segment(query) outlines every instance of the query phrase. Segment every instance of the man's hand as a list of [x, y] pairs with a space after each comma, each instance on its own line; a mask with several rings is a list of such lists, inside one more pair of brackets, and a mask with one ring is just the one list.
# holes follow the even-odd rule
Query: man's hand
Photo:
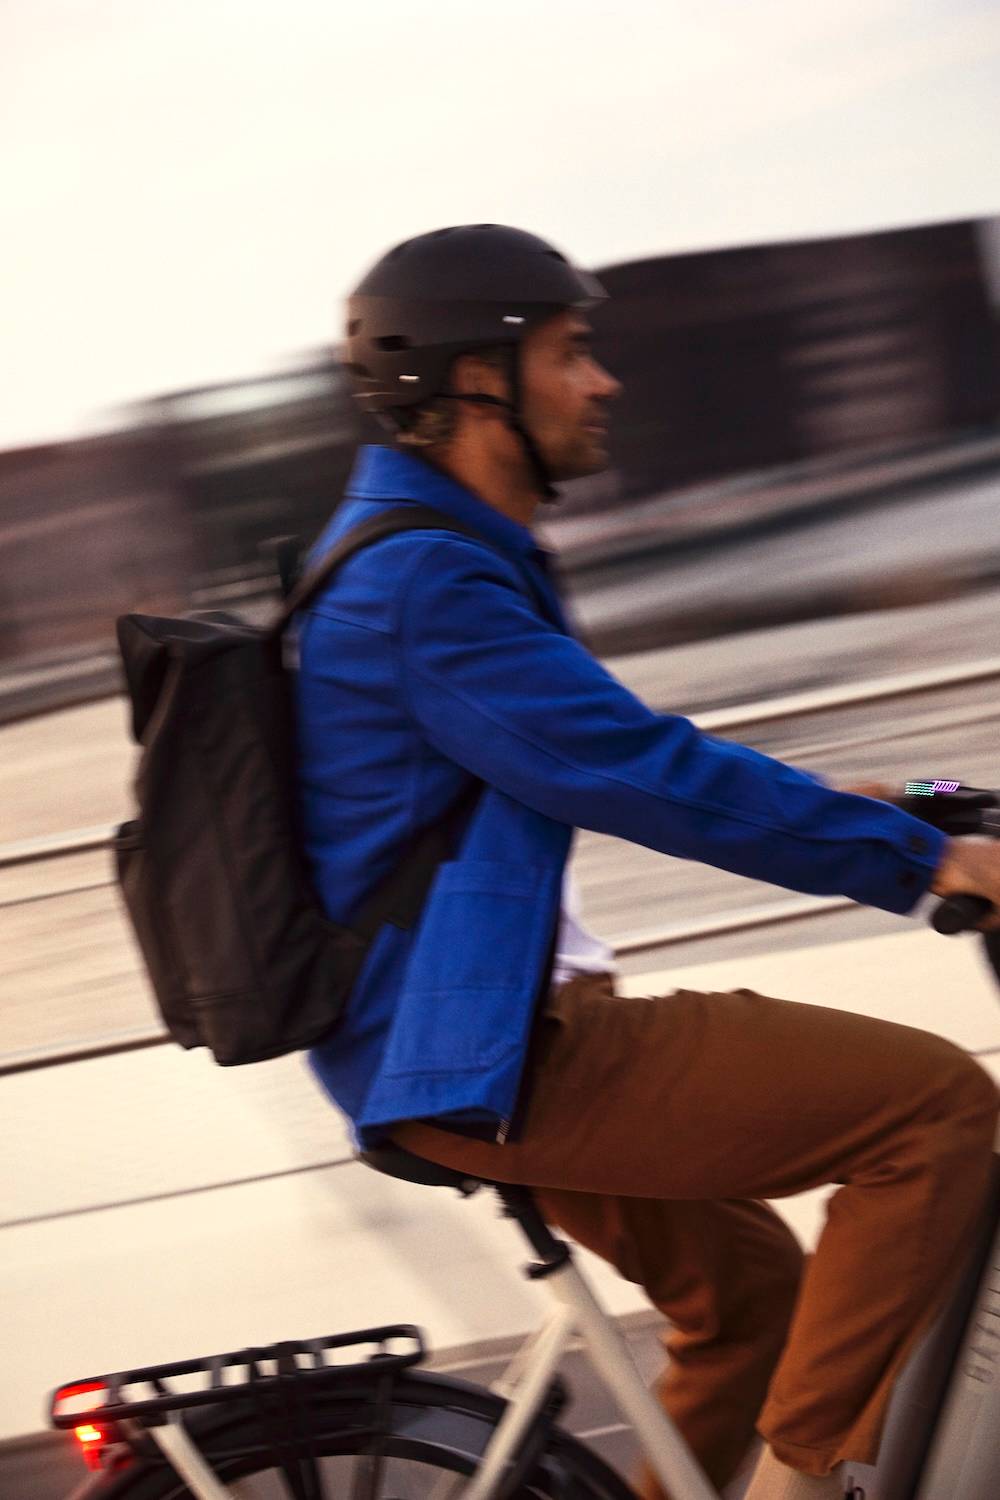
[[[965, 838], [961, 843], [955, 838], [948, 838], [941, 860], [930, 886], [932, 893], [941, 897], [960, 894], [981, 895], [992, 901], [995, 909], [993, 914], [978, 924], [976, 930], [988, 932], [1000, 932], [1000, 846], [994, 840]], [[880, 800], [889, 800], [902, 794], [902, 788], [895, 790], [886, 784], [865, 782], [834, 788], [845, 793], [867, 796]]]
[[944, 897], [961, 894], [978, 895], [990, 900], [994, 908], [993, 914], [976, 924], [976, 930], [990, 932], [1000, 931], [1000, 847], [994, 839], [969, 837], [961, 840], [948, 839], [942, 859], [930, 885], [930, 890], [936, 895]]

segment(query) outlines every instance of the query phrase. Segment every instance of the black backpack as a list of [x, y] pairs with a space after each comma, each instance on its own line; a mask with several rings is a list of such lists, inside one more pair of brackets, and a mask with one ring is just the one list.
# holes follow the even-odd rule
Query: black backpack
[[[445, 815], [405, 849], [395, 870], [374, 890], [350, 928], [328, 921], [310, 884], [299, 834], [294, 781], [294, 735], [290, 672], [286, 669], [283, 630], [297, 610], [305, 608], [344, 559], [388, 534], [411, 529], [441, 529], [465, 534], [491, 546], [479, 532], [429, 507], [409, 505], [382, 513], [352, 529], [294, 586], [271, 625], [257, 628], [223, 612], [170, 619], [128, 613], [116, 621], [131, 706], [134, 738], [143, 746], [135, 782], [139, 818], [120, 826], [113, 844], [118, 880], [164, 1022], [172, 1037], [185, 1048], [207, 1046], [222, 1066], [265, 1060], [310, 1046], [335, 1028], [372, 940], [386, 920], [405, 930], [416, 921], [436, 869], [452, 852], [460, 828], [483, 790], [477, 780]], [[524, 578], [544, 613], [546, 604], [526, 573]]]

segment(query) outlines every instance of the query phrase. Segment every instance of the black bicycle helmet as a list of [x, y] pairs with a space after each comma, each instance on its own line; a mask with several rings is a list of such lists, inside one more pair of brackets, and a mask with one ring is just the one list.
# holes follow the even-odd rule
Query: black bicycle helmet
[[[375, 264], [348, 298], [346, 366], [355, 380], [357, 402], [390, 429], [399, 430], [392, 413], [438, 396], [500, 406], [510, 411], [510, 425], [523, 442], [547, 500], [557, 498], [548, 471], [522, 417], [519, 345], [530, 330], [561, 310], [590, 308], [608, 297], [596, 277], [572, 266], [561, 252], [537, 236], [503, 225], [481, 224], [440, 229], [398, 244]], [[510, 402], [486, 395], [459, 396], [445, 389], [449, 367], [455, 355], [498, 344], [510, 344]]]

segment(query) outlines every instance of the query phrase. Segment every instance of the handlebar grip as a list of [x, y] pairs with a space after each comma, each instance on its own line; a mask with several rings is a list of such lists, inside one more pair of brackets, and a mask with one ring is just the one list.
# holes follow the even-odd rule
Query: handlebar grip
[[975, 929], [981, 920], [992, 913], [994, 909], [992, 904], [987, 898], [971, 895], [956, 895], [941, 901], [932, 914], [931, 924], [937, 932], [946, 935], [953, 935], [963, 931]]

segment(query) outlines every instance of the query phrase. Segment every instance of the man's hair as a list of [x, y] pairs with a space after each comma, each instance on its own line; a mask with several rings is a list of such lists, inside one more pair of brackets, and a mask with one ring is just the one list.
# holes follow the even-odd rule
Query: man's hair
[[[413, 406], [396, 409], [393, 414], [397, 424], [396, 442], [401, 446], [417, 449], [444, 447], [454, 434], [458, 414], [456, 401], [434, 397]], [[482, 360], [495, 369], [507, 371], [510, 345], [499, 344], [493, 346], [471, 349], [456, 356], [449, 366], [447, 382], [450, 386], [456, 360], [468, 354]]]

